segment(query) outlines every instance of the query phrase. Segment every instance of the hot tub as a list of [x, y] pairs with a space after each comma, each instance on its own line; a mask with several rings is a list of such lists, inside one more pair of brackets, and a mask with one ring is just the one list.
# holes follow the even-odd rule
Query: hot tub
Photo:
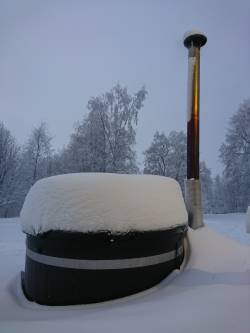
[[[133, 294], [151, 287], [158, 283], [174, 270], [179, 268], [183, 260], [184, 255], [183, 242], [187, 228], [187, 217], [183, 200], [178, 184], [174, 181], [167, 178], [154, 176], [138, 176], [103, 174], [77, 174], [52, 177], [38, 182], [32, 189], [26, 198], [21, 217], [23, 229], [26, 234], [26, 257], [25, 270], [22, 276], [23, 291], [28, 299], [41, 304], [52, 305], [85, 304], [105, 301]], [[180, 210], [174, 214], [173, 206]], [[163, 193], [168, 196], [162, 198]], [[173, 219], [171, 224], [168, 219]]]

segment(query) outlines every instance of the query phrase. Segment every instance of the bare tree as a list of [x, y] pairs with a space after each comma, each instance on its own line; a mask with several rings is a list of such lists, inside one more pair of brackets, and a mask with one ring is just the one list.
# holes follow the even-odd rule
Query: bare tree
[[136, 160], [136, 156], [134, 148], [136, 131], [135, 128], [137, 121], [138, 113], [142, 107], [147, 93], [144, 87], [132, 96], [128, 92], [126, 88], [122, 88], [118, 83], [110, 92], [98, 97], [91, 98], [87, 106], [89, 112], [86, 118], [76, 126], [75, 131], [72, 135], [70, 142], [64, 153], [64, 159], [66, 162], [66, 170], [73, 172], [84, 172], [89, 171], [131, 173], [137, 172]]
[[168, 160], [170, 152], [170, 143], [168, 139], [164, 133], [160, 134], [157, 130], [154, 136], [153, 141], [150, 146], [144, 153], [145, 157], [144, 164], [144, 173], [153, 174], [164, 176], [167, 176], [169, 173], [167, 168], [168, 166], [167, 160]]
[[50, 175], [51, 173], [50, 166], [51, 168], [52, 151], [51, 142], [51, 138], [48, 133], [46, 125], [43, 121], [37, 128], [34, 128], [23, 150], [22, 157], [22, 176], [23, 180], [26, 185], [25, 187], [29, 188], [32, 185], [39, 179]]
[[19, 153], [19, 149], [14, 138], [11, 134], [9, 130], [6, 128], [2, 122], [0, 122], [0, 214], [5, 216], [8, 214], [8, 210], [11, 205], [15, 204], [15, 197], [16, 183], [17, 179], [16, 178], [16, 174], [18, 167], [18, 162], [19, 158], [18, 153]]
[[163, 133], [160, 134], [157, 130], [154, 136], [153, 141], [148, 149], [144, 153], [145, 157], [144, 164], [144, 173], [154, 174], [159, 175], [171, 177], [177, 180], [180, 184], [183, 190], [184, 184], [184, 180], [186, 176], [186, 136], [184, 132], [180, 132], [172, 131], [168, 137]]

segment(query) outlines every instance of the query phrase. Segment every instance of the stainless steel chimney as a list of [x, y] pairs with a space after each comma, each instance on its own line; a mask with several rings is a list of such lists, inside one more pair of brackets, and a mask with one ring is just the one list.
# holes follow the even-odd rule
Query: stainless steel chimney
[[205, 35], [198, 31], [192, 31], [186, 33], [184, 36], [184, 44], [188, 49], [188, 87], [187, 110], [187, 178], [185, 182], [185, 197], [189, 218], [189, 226], [195, 229], [203, 226], [202, 199], [201, 196], [201, 185], [199, 177], [199, 110], [200, 88], [200, 48], [206, 44], [207, 38]]

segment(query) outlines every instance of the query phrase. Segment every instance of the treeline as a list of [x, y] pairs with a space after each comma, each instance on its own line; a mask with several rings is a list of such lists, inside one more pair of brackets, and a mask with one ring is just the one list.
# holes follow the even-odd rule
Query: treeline
[[[20, 147], [8, 129], [0, 122], [0, 217], [18, 216], [25, 197], [31, 186], [39, 179], [53, 175], [76, 172], [146, 173], [172, 177], [178, 181], [183, 189], [186, 172], [186, 136], [184, 132], [172, 132], [168, 135], [156, 132], [152, 142], [144, 154], [144, 169], [140, 171], [136, 158], [135, 146], [136, 140], [136, 127], [138, 119], [138, 114], [142, 109], [148, 92], [144, 87], [134, 94], [129, 94], [126, 88], [117, 85], [108, 92], [98, 97], [91, 98], [87, 104], [88, 114], [76, 125], [67, 145], [56, 153], [52, 146], [52, 140], [45, 123], [41, 123], [38, 127], [33, 129], [25, 145]], [[232, 118], [225, 142], [220, 148], [220, 158], [224, 165], [224, 174], [212, 179], [211, 172], [203, 160], [200, 164], [200, 173], [202, 182], [203, 202], [205, 212], [219, 213], [245, 211], [249, 203], [250, 187], [250, 101], [246, 101]]]

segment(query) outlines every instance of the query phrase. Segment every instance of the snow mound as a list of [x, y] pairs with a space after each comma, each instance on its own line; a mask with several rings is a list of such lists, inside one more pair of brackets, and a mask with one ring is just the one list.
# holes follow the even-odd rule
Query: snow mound
[[166, 229], [179, 225], [187, 224], [188, 217], [179, 184], [174, 179], [158, 176], [144, 175], [105, 174], [99, 173], [78, 173], [50, 177], [38, 181], [30, 190], [25, 200], [21, 213], [21, 222], [23, 231], [30, 234], [37, 234], [52, 230], [59, 230], [85, 232], [94, 232], [104, 230], [116, 233], [124, 233], [134, 230], [140, 231]]
[[[250, 247], [246, 245], [241, 244], [236, 241], [229, 238], [224, 235], [220, 234], [206, 226], [203, 227], [196, 230], [189, 228], [188, 233], [189, 244], [191, 253], [188, 264], [186, 268], [190, 268], [208, 272], [221, 273], [235, 273], [246, 272], [247, 274], [246, 278], [249, 285], [250, 281]], [[225, 220], [228, 215], [230, 218], [230, 214], [224, 214]], [[223, 219], [221, 219], [221, 223], [223, 223]]]

